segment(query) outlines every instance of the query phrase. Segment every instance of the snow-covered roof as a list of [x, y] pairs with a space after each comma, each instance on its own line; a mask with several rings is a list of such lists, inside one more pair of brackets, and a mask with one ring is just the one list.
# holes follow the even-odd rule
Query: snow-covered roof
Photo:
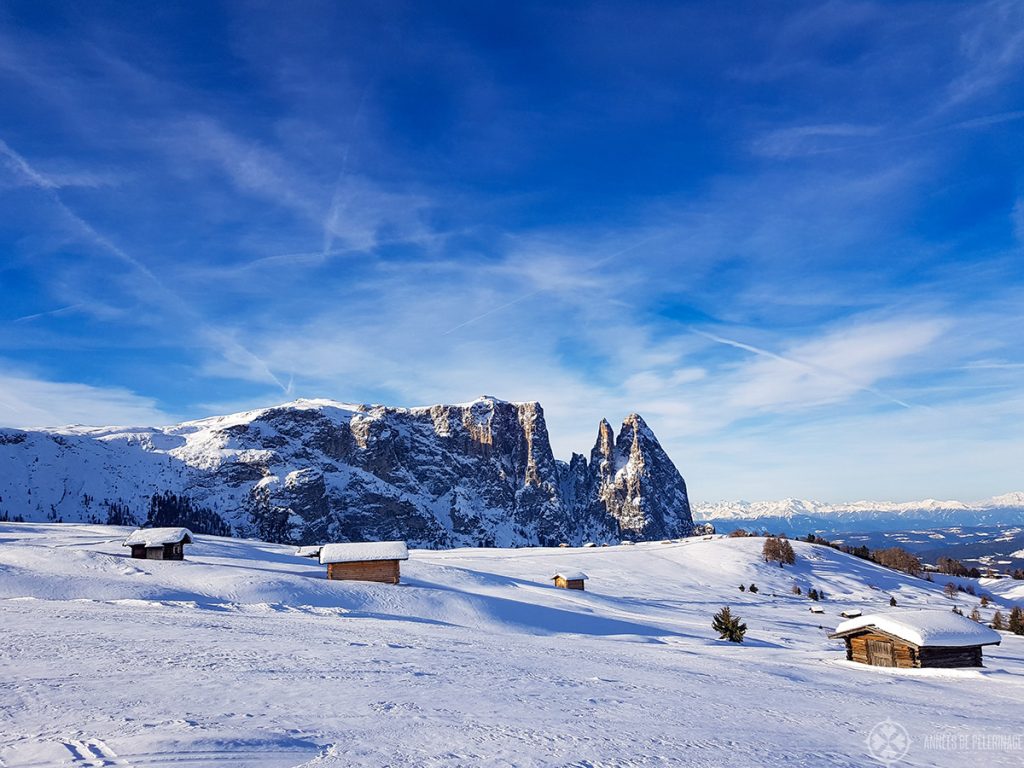
[[156, 547], [168, 544], [187, 543], [192, 543], [193, 535], [189, 529], [182, 527], [164, 527], [158, 528], [139, 529], [135, 531], [124, 541], [123, 546], [132, 546], [143, 545], [147, 547]]
[[934, 646], [957, 647], [993, 644], [998, 644], [1001, 640], [999, 633], [977, 622], [947, 610], [920, 610], [864, 615], [842, 622], [836, 629], [832, 636], [842, 635], [859, 629], [871, 627], [919, 646]]
[[408, 560], [408, 551], [405, 541], [389, 541], [387, 542], [341, 543], [324, 544], [320, 552], [320, 564], [355, 562], [386, 560]]
[[314, 545], [310, 546], [302, 546], [298, 547], [295, 554], [301, 557], [318, 557], [322, 549], [322, 545]]
[[586, 574], [581, 571], [559, 571], [552, 576], [551, 579], [561, 578], [567, 581], [580, 580], [585, 580], [588, 578]]

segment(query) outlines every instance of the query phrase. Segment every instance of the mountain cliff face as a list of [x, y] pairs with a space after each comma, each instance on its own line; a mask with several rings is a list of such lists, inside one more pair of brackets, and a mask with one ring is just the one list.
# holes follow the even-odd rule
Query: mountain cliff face
[[567, 469], [571, 479], [573, 507], [580, 510], [580, 519], [597, 523], [598, 529], [589, 529], [594, 537], [621, 534], [629, 538], [644, 539], [670, 538], [680, 535], [679, 531], [693, 529], [685, 482], [640, 415], [632, 414], [624, 422], [617, 439], [609, 422], [603, 419], [599, 427], [597, 439], [588, 463], [582, 456], [574, 455]]
[[190, 524], [198, 528], [295, 543], [402, 538], [420, 547], [505, 546], [678, 537], [694, 530], [684, 481], [643, 420], [636, 413], [626, 419], [616, 440], [610, 424], [602, 422], [589, 460], [576, 453], [567, 465], [553, 457], [542, 408], [538, 403], [512, 403], [485, 396], [469, 404], [406, 409], [311, 400], [163, 428], [71, 428], [55, 431], [0, 430], [0, 514], [11, 519]]

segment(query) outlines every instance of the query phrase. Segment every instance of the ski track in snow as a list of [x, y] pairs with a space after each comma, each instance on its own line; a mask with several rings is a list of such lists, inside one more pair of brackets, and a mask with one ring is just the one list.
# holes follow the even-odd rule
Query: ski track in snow
[[[889, 670], [855, 667], [845, 662], [841, 644], [826, 638], [843, 609], [887, 610], [890, 594], [904, 607], [952, 607], [939, 580], [929, 584], [825, 548], [795, 542], [797, 566], [780, 569], [759, 560], [761, 539], [700, 539], [610, 548], [416, 551], [402, 567], [403, 586], [327, 582], [321, 566], [293, 556], [291, 547], [199, 536], [182, 563], [129, 560], [119, 547], [122, 530], [84, 525], [0, 524], [0, 766], [39, 768], [115, 766], [137, 768], [334, 768], [342, 766], [870, 766], [865, 740], [872, 726], [889, 716], [907, 728], [913, 743], [903, 765], [961, 766], [970, 754], [926, 749], [925, 738], [942, 734], [1018, 734], [1024, 693], [1024, 638], [1004, 636], [1002, 645], [985, 649], [986, 668], [979, 670]], [[738, 646], [717, 640], [709, 627], [712, 613], [728, 604], [748, 623], [747, 642]], [[556, 568], [583, 569], [590, 576], [586, 593], [555, 590], [548, 580]], [[974, 583], [1006, 612], [1016, 591], [983, 579]], [[810, 600], [790, 593], [793, 584], [825, 590], [824, 616], [809, 613]], [[1024, 753], [986, 751], [987, 766], [1019, 766]], [[753, 581], [761, 588], [756, 596], [737, 588]], [[969, 610], [977, 599], [956, 597]]]

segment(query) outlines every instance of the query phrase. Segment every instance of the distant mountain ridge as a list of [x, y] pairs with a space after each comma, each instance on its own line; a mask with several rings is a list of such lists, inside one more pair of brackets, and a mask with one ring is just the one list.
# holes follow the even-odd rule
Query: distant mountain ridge
[[627, 416], [617, 436], [604, 420], [589, 458], [575, 453], [568, 463], [554, 459], [540, 403], [511, 403], [486, 395], [466, 404], [403, 408], [311, 400], [158, 428], [82, 427], [42, 430], [0, 429], [0, 515], [15, 519], [144, 523], [192, 523], [214, 532], [296, 543], [400, 538], [420, 547], [505, 546], [678, 537], [694, 531], [685, 481], [640, 415]]
[[917, 526], [943, 527], [981, 525], [1024, 525], [1024, 493], [1012, 492], [976, 502], [946, 501], [932, 499], [908, 502], [883, 502], [861, 501], [837, 504], [797, 499], [758, 502], [740, 501], [698, 502], [693, 504], [694, 520], [710, 521], [723, 530], [746, 526], [765, 527], [781, 530], [817, 531], [901, 530]]

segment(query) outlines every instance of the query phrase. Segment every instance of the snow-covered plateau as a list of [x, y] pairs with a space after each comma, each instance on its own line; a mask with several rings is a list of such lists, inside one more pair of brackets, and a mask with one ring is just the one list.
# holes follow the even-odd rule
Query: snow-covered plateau
[[[399, 585], [326, 581], [324, 567], [284, 545], [198, 535], [181, 562], [132, 560], [121, 545], [130, 528], [82, 524], [2, 523], [0, 535], [0, 766], [35, 768], [82, 766], [282, 768], [352, 766], [874, 766], [870, 748], [905, 731], [909, 751], [897, 766], [1022, 765], [1021, 706], [1024, 702], [1024, 637], [1003, 634], [1001, 645], [986, 647], [984, 669], [900, 670], [856, 666], [845, 661], [842, 643], [827, 638], [847, 608], [871, 612], [978, 606], [977, 596], [944, 597], [941, 576], [932, 584], [820, 546], [793, 541], [797, 563], [783, 569], [760, 559], [762, 539], [706, 537], [611, 547], [411, 550]], [[1024, 598], [1021, 582], [960, 579], [993, 598], [983, 617]], [[749, 625], [742, 645], [719, 640], [711, 628], [712, 615], [726, 604]], [[586, 592], [555, 589], [549, 577], [567, 569], [587, 573]], [[812, 586], [826, 595], [818, 604], [804, 596]], [[737, 589], [755, 582], [759, 592]]]

